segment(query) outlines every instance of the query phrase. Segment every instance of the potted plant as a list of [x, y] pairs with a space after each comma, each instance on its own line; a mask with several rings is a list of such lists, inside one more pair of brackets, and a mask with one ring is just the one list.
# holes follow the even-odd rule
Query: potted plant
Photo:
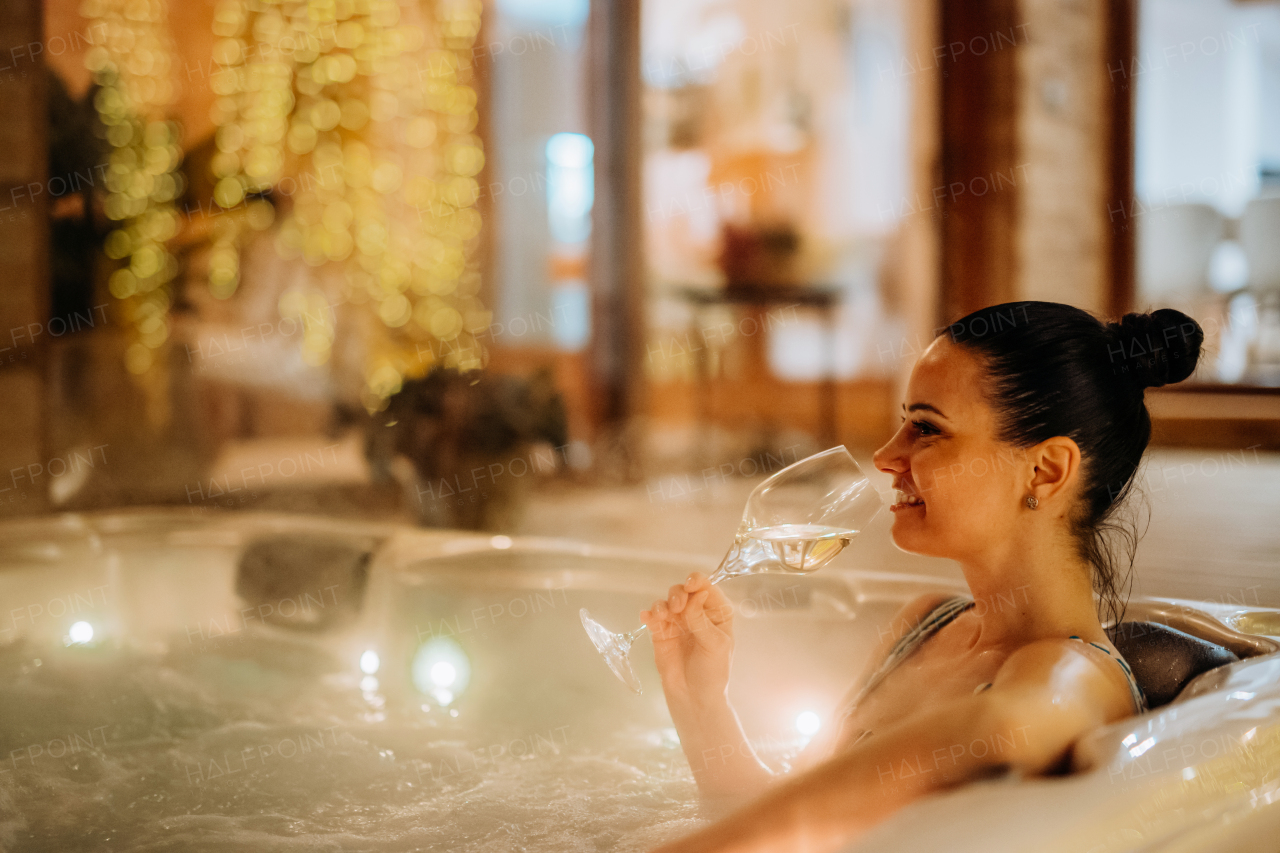
[[409, 500], [423, 526], [494, 530], [512, 529], [518, 517], [523, 499], [536, 476], [556, 471], [564, 461], [567, 442], [567, 420], [562, 397], [555, 388], [549, 368], [526, 377], [435, 367], [424, 377], [406, 381], [375, 419], [366, 440], [366, 452], [377, 480], [394, 475], [397, 456], [407, 460], [413, 473], [400, 477]]

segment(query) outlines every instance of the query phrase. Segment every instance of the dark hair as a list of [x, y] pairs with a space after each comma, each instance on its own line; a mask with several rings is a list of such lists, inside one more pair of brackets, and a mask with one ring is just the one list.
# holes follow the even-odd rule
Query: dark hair
[[1083, 309], [1060, 303], [1027, 301], [991, 306], [972, 313], [938, 332], [977, 355], [985, 373], [984, 392], [997, 417], [997, 440], [1023, 449], [1055, 436], [1071, 437], [1082, 454], [1080, 503], [1069, 516], [1081, 557], [1093, 567], [1093, 583], [1104, 609], [1117, 623], [1124, 617], [1118, 582], [1118, 562], [1110, 536], [1119, 535], [1127, 550], [1126, 576], [1131, 573], [1139, 535], [1114, 517], [1132, 490], [1136, 473], [1151, 435], [1151, 423], [1144, 399], [1144, 389], [1183, 381], [1195, 371], [1205, 334], [1198, 323], [1184, 313], [1170, 309], [1125, 314], [1118, 322], [1105, 322]]

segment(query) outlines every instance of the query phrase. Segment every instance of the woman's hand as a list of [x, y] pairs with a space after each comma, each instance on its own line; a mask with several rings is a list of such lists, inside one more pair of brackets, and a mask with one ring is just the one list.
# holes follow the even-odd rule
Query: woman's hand
[[667, 705], [700, 792], [711, 798], [752, 796], [767, 787], [773, 772], [757, 758], [727, 697], [732, 645], [732, 606], [722, 592], [714, 587], [706, 576], [695, 572], [681, 585], [671, 586], [667, 600], [660, 600], [639, 615], [650, 630]]
[[682, 585], [671, 586], [667, 600], [657, 600], [650, 609], [641, 612], [640, 617], [651, 632], [657, 667], [667, 695], [693, 699], [723, 697], [728, 683], [733, 640], [732, 627], [732, 606], [722, 591], [711, 585], [704, 574], [696, 572]]

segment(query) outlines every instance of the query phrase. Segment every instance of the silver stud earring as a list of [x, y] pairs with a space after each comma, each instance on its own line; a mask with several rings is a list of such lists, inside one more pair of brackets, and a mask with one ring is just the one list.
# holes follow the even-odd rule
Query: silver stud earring
[[1028, 495], [1025, 500], [1026, 508], [1032, 509], [1036, 509], [1038, 505], [1038, 499], [1033, 495]]

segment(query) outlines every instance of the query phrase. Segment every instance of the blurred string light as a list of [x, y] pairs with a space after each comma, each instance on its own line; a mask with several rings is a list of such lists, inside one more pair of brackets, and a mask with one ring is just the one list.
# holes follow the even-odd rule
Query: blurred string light
[[[213, 86], [217, 152], [213, 162], [216, 204], [235, 215], [218, 217], [208, 279], [214, 296], [233, 295], [240, 281], [240, 244], [245, 225], [261, 229], [271, 224], [274, 210], [262, 197], [273, 190], [290, 197], [293, 205], [279, 224], [275, 245], [280, 255], [316, 267], [332, 264], [341, 268], [345, 301], [367, 307], [375, 321], [364, 371], [366, 408], [379, 410], [407, 377], [421, 375], [437, 360], [466, 370], [483, 364], [477, 336], [492, 320], [477, 297], [480, 280], [472, 252], [482, 223], [476, 205], [484, 156], [478, 135], [472, 48], [480, 27], [481, 0], [425, 0], [401, 5], [393, 0], [220, 0], [216, 6]], [[303, 320], [303, 358], [313, 366], [327, 363], [335, 334], [324, 295], [316, 288], [291, 289], [280, 302], [282, 314]]]
[[81, 8], [92, 44], [84, 61], [99, 87], [94, 103], [111, 147], [106, 175], [105, 215], [117, 225], [106, 237], [105, 253], [122, 264], [109, 278], [110, 293], [120, 301], [121, 314], [128, 336], [125, 358], [128, 371], [148, 378], [149, 404], [163, 406], [165, 380], [164, 361], [157, 353], [169, 339], [170, 284], [179, 270], [166, 244], [178, 232], [179, 220], [174, 201], [185, 190], [179, 167], [182, 157], [178, 125], [164, 118], [166, 108], [174, 99], [171, 52], [167, 40], [166, 5], [160, 0], [87, 0]]

